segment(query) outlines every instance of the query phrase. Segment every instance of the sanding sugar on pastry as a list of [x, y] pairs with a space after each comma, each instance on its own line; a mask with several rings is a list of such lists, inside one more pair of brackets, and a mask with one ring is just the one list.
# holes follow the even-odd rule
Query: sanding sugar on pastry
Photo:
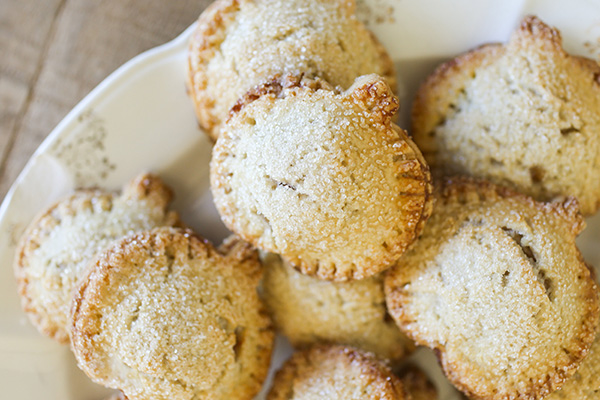
[[600, 328], [589, 352], [582, 362], [579, 368], [572, 377], [567, 380], [561, 389], [544, 398], [546, 400], [573, 400], [577, 399], [592, 400], [600, 400]]
[[545, 24], [538, 18], [531, 16], [524, 19], [507, 44], [487, 44], [466, 53], [440, 66], [426, 81], [418, 91], [412, 110], [412, 134], [434, 172], [450, 175], [463, 174], [484, 178], [493, 182], [510, 186], [539, 200], [548, 201], [556, 197], [575, 196], [579, 200], [581, 211], [584, 215], [594, 214], [600, 206], [600, 96], [600, 65], [594, 60], [568, 54], [563, 48], [560, 31]]
[[399, 378], [382, 362], [372, 354], [351, 347], [323, 344], [300, 350], [295, 352], [275, 375], [273, 386], [266, 400], [304, 400], [315, 399], [346, 400], [397, 400], [412, 399]]
[[454, 177], [436, 186], [434, 210], [419, 240], [386, 274], [384, 285], [388, 310], [401, 329], [418, 344], [432, 348], [438, 355], [445, 374], [454, 385], [472, 399], [541, 399], [561, 387], [585, 360], [595, 336], [599, 310], [597, 287], [589, 269], [576, 246], [575, 239], [584, 226], [574, 198], [568, 198], [561, 202], [540, 203], [524, 195], [490, 183]]
[[72, 348], [79, 366], [94, 382], [123, 391], [129, 400], [182, 400], [197, 399], [250, 400], [258, 393], [267, 374], [274, 338], [270, 320], [256, 290], [263, 272], [256, 251], [248, 244], [234, 237], [218, 250], [205, 240], [188, 230], [163, 227], [125, 237], [108, 248], [95, 259], [75, 292], [71, 316]]
[[295, 270], [277, 255], [269, 254], [263, 257], [264, 273], [262, 288], [263, 297], [270, 311], [276, 328], [297, 348], [320, 342], [338, 343], [348, 345], [374, 353], [379, 357], [396, 363], [408, 356], [414, 349], [414, 344], [399, 329], [387, 313], [383, 289], [383, 277], [379, 274], [365, 279], [346, 282], [332, 282], [305, 275]]
[[355, 15], [355, 0], [217, 0], [199, 17], [198, 24], [190, 40], [188, 59], [188, 91], [194, 103], [199, 123], [215, 141], [218, 136], [219, 127], [228, 117], [231, 107], [248, 91], [276, 74], [304, 74], [325, 79], [333, 85], [347, 89], [358, 76], [373, 73], [383, 76], [391, 87], [395, 89], [396, 81], [393, 63], [383, 46]]
[[139, 175], [124, 187], [122, 194], [98, 190], [79, 190], [43, 211], [32, 221], [20, 240], [16, 253], [14, 268], [23, 308], [39, 331], [65, 344], [69, 341], [67, 323], [73, 291], [90, 260], [113, 241], [127, 234], [160, 226], [167, 226], [180, 223], [177, 214], [167, 209], [173, 195], [171, 191], [157, 175], [145, 173]]
[[375, 75], [360, 76], [347, 91], [338, 91], [323, 81], [291, 76], [277, 77], [252, 91], [237, 103], [214, 148], [211, 163], [211, 188], [217, 209], [226, 225], [234, 232], [260, 249], [281, 255], [303, 273], [337, 281], [366, 278], [387, 269], [418, 236], [431, 210], [431, 186], [429, 170], [419, 150], [405, 132], [390, 121], [398, 106], [398, 101], [382, 78]]

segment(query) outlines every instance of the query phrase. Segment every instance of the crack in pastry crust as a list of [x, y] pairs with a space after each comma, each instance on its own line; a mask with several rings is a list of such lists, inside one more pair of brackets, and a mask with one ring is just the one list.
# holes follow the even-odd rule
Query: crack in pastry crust
[[583, 227], [583, 220], [577, 212], [577, 202], [573, 199], [552, 203], [539, 203], [524, 195], [486, 182], [460, 178], [442, 181], [436, 189], [436, 206], [420, 239], [386, 274], [385, 291], [389, 312], [404, 332], [418, 343], [435, 349], [445, 372], [454, 385], [474, 399], [529, 399], [540, 398], [559, 388], [575, 371], [588, 352], [595, 335], [599, 312], [597, 288], [589, 270], [575, 244], [575, 237]]
[[273, 333], [270, 320], [257, 292], [262, 273], [257, 253], [250, 245], [237, 239], [228, 240], [218, 251], [191, 231], [171, 228], [159, 228], [123, 238], [96, 258], [75, 293], [71, 315], [72, 348], [81, 369], [95, 382], [122, 390], [130, 400], [141, 400], [149, 398], [170, 400], [200, 398], [228, 399], [233, 398], [250, 399], [258, 393], [268, 371], [273, 343]]
[[417, 93], [412, 112], [411, 133], [436, 174], [445, 175], [461, 174], [474, 176], [512, 187], [541, 201], [546, 201], [563, 196], [577, 196], [583, 215], [594, 214], [600, 205], [600, 135], [600, 65], [593, 60], [570, 55], [563, 50], [559, 31], [545, 24], [536, 17], [530, 16], [525, 18], [506, 44], [487, 44], [461, 55], [442, 65], [426, 80]]
[[398, 106], [398, 100], [380, 77], [369, 75], [360, 78], [346, 91], [335, 90], [325, 83], [302, 77], [278, 77], [251, 92], [240, 101], [238, 110], [232, 114], [214, 148], [211, 163], [211, 187], [217, 208], [225, 224], [234, 232], [261, 249], [280, 254], [303, 273], [333, 280], [361, 279], [375, 274], [389, 267], [415, 239], [421, 230], [431, 210], [431, 187], [429, 170], [418, 149], [404, 131], [390, 122]]

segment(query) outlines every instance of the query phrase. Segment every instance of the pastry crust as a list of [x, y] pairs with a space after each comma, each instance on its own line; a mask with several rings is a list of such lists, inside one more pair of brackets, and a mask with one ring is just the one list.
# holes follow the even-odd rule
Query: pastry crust
[[402, 371], [398, 375], [404, 387], [406, 392], [410, 394], [410, 400], [434, 400], [438, 399], [438, 396], [436, 388], [423, 371], [414, 365], [410, 364], [404, 366]]
[[507, 44], [487, 44], [457, 57], [439, 67], [424, 83], [418, 91], [412, 110], [411, 133], [435, 173], [442, 175], [464, 174], [478, 177], [512, 187], [542, 201], [548, 201], [556, 197], [577, 196], [583, 215], [595, 214], [600, 205], [600, 134], [600, 65], [591, 59], [570, 55], [563, 50], [559, 31], [545, 24], [536, 17], [529, 16], [524, 19]]
[[262, 287], [263, 296], [277, 329], [296, 347], [304, 347], [315, 343], [324, 342], [348, 345], [376, 354], [380, 358], [398, 362], [414, 350], [414, 345], [398, 328], [387, 312], [383, 290], [383, 277], [379, 275], [357, 281], [343, 282], [331, 282], [304, 275], [295, 270], [279, 257], [273, 254], [269, 254], [262, 258], [265, 271]]
[[248, 93], [235, 107], [213, 151], [211, 163], [211, 188], [217, 209], [226, 225], [233, 231], [260, 249], [281, 255], [303, 273], [337, 281], [366, 278], [387, 269], [417, 237], [431, 211], [431, 187], [429, 170], [418, 149], [404, 131], [390, 121], [398, 106], [397, 99], [382, 79], [373, 74], [359, 78], [346, 92], [335, 91], [324, 81], [290, 76], [280, 77]]
[[388, 310], [402, 330], [419, 344], [430, 347], [438, 353], [444, 371], [453, 384], [473, 399], [539, 399], [559, 388], [576, 370], [588, 352], [595, 335], [599, 309], [596, 285], [575, 244], [575, 238], [584, 226], [574, 198], [554, 203], [539, 203], [526, 196], [486, 182], [456, 178], [441, 183], [436, 192], [436, 206], [420, 239], [387, 273], [384, 283]]
[[157, 228], [124, 238], [102, 253], [93, 263], [75, 293], [71, 315], [72, 348], [81, 369], [95, 382], [122, 390], [129, 400], [157, 399], [170, 400], [198, 398], [225, 399], [252, 399], [259, 391], [268, 371], [273, 341], [271, 322], [256, 291], [262, 272], [256, 251], [246, 243], [236, 240], [225, 247], [227, 254], [221, 254], [209, 243], [188, 230], [169, 228]]
[[401, 382], [392, 372], [389, 368], [375, 358], [372, 354], [362, 352], [351, 347], [322, 345], [295, 352], [277, 373], [267, 400], [294, 400], [324, 398], [322, 399], [365, 400], [374, 399], [399, 400], [411, 398], [405, 391]]
[[90, 260], [113, 241], [129, 233], [159, 226], [179, 225], [179, 219], [176, 213], [166, 210], [174, 194], [157, 175], [143, 173], [125, 186], [121, 195], [98, 190], [80, 190], [45, 210], [32, 221], [21, 238], [17, 248], [14, 268], [23, 308], [32, 322], [40, 332], [64, 344], [68, 343], [68, 318], [73, 290]]
[[199, 18], [197, 28], [190, 41], [188, 63], [188, 91], [193, 101], [200, 126], [216, 141], [219, 134], [219, 127], [227, 118], [230, 109], [243, 94], [277, 74], [302, 74], [327, 80], [333, 85], [347, 89], [357, 76], [373, 73], [384, 76], [390, 86], [395, 89], [396, 80], [393, 62], [383, 47], [375, 37], [354, 15], [355, 7], [354, 0], [296, 0], [283, 2], [271, 0], [216, 0]]
[[570, 400], [575, 399], [596, 400], [600, 400], [600, 330], [599, 330], [587, 356], [585, 357], [580, 366], [573, 376], [569, 378], [561, 388], [561, 389], [544, 398], [546, 400], [559, 400], [563, 399]]

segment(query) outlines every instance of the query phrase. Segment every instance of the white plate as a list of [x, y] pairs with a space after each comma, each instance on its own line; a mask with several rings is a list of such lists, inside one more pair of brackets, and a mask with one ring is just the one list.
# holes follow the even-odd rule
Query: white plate
[[[198, 129], [191, 104], [184, 90], [186, 47], [192, 27], [173, 41], [136, 57], [107, 78], [67, 115], [38, 149], [12, 187], [0, 208], [0, 291], [0, 397], [15, 400], [92, 400], [101, 398], [108, 391], [92, 384], [77, 368], [69, 350], [38, 334], [21, 311], [12, 270], [12, 262], [16, 241], [34, 215], [49, 204], [78, 187], [97, 186], [112, 190], [117, 189], [143, 169], [158, 172], [175, 190], [177, 198], [174, 206], [191, 226], [208, 238], [218, 242], [227, 234], [216, 213], [208, 189], [208, 164], [212, 145]], [[409, 108], [412, 94], [419, 83], [440, 61], [485, 42], [506, 40], [523, 15], [533, 13], [561, 30], [567, 51], [598, 59], [600, 52], [600, 2], [581, 0], [566, 3], [558, 0], [506, 1], [456, 0], [452, 1], [382, 0], [358, 0], [358, 12], [385, 45], [396, 62], [403, 89], [402, 103], [404, 112]], [[426, 368], [438, 386], [441, 400], [460, 399], [459, 395], [446, 383], [431, 353], [421, 349], [414, 360]], [[577, 241], [587, 260], [594, 265], [600, 265], [600, 249], [596, 244], [600, 229], [600, 217], [588, 220], [588, 228]], [[279, 345], [278, 363], [287, 350]]]

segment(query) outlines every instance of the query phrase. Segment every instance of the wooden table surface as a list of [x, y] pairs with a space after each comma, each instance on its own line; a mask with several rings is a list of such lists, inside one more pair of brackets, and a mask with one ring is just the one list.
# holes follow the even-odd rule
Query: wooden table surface
[[102, 80], [121, 65], [139, 53], [171, 40], [197, 19], [211, 0], [178, 0], [174, 1], [156, 0], [30, 0], [0, 0], [0, 111], [0, 201], [4, 197], [31, 155], [45, 138], [67, 113]]

